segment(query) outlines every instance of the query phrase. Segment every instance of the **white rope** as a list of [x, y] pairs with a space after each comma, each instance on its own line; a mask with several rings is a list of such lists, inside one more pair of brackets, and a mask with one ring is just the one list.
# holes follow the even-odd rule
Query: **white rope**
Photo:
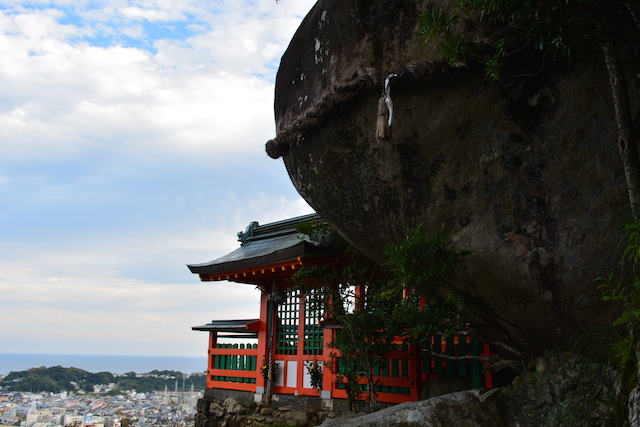
[[391, 127], [393, 118], [393, 103], [391, 98], [390, 89], [389, 83], [391, 78], [399, 75], [395, 73], [392, 73], [387, 76], [385, 80], [384, 90], [385, 100], [389, 114], [388, 121], [388, 126]]

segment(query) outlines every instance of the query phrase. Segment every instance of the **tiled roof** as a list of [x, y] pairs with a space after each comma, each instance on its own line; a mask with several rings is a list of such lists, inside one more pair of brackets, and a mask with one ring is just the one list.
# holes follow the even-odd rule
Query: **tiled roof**
[[333, 250], [325, 244], [311, 242], [306, 235], [297, 232], [295, 228], [297, 224], [322, 219], [316, 214], [311, 214], [277, 222], [261, 225], [256, 222], [250, 223], [245, 232], [239, 232], [238, 236], [241, 246], [232, 252], [207, 263], [187, 265], [191, 272], [200, 275], [202, 280], [233, 280], [225, 275], [233, 274], [263, 267], [269, 267], [298, 260], [307, 257], [319, 256], [331, 254]]

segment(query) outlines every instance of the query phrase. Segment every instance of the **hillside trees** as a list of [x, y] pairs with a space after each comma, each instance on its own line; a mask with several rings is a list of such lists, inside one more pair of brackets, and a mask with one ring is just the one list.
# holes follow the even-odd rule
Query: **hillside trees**
[[23, 371], [12, 372], [4, 378], [3, 385], [7, 385], [11, 391], [39, 391], [48, 392], [73, 391], [79, 388], [85, 391], [93, 391], [93, 384], [106, 384], [114, 382], [114, 375], [108, 372], [92, 373], [76, 368], [67, 368], [60, 366], [47, 367], [38, 367]]
[[195, 390], [203, 390], [205, 386], [205, 375], [191, 375], [183, 381], [184, 374], [177, 371], [159, 371], [155, 370], [146, 375], [139, 375], [134, 372], [130, 372], [118, 377], [108, 372], [93, 373], [77, 368], [67, 368], [60, 366], [53, 367], [38, 367], [23, 371], [11, 372], [0, 382], [0, 386], [5, 386], [11, 391], [53, 392], [82, 390], [86, 392], [93, 392], [95, 385], [116, 384], [113, 393], [117, 393], [127, 390], [134, 390], [141, 392], [163, 391], [166, 387], [173, 389], [177, 380], [188, 389], [193, 385]]

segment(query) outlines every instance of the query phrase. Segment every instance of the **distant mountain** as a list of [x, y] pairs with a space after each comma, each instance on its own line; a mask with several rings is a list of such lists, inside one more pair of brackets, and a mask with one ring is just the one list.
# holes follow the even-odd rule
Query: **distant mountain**
[[53, 367], [38, 367], [23, 371], [10, 372], [0, 383], [0, 387], [12, 391], [50, 392], [75, 391], [94, 392], [94, 386], [99, 386], [102, 391], [112, 393], [118, 393], [122, 391], [134, 389], [139, 392], [163, 391], [166, 387], [173, 391], [177, 385], [179, 389], [191, 390], [192, 385], [196, 391], [205, 390], [205, 374], [190, 374], [186, 376], [178, 371], [159, 371], [155, 370], [144, 374], [138, 374], [134, 372], [130, 372], [123, 375], [117, 375], [107, 372], [92, 373], [78, 368], [67, 368], [60, 366]]

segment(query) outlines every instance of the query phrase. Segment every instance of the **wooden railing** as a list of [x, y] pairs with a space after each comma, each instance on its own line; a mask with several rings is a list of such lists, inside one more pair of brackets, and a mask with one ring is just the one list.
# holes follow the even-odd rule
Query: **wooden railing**
[[209, 348], [209, 361], [207, 375], [207, 388], [217, 388], [250, 391], [255, 392], [256, 388], [256, 381], [259, 375], [258, 358], [258, 344], [217, 344], [215, 348]]
[[[432, 337], [430, 348], [421, 349], [415, 345], [406, 350], [389, 352], [376, 366], [374, 372], [374, 382], [379, 401], [391, 403], [419, 400], [422, 384], [442, 374], [465, 376], [470, 377], [472, 388], [492, 388], [492, 377], [490, 369], [490, 349], [488, 344], [479, 343], [477, 331], [472, 330], [464, 334], [453, 335], [445, 339], [439, 336]], [[256, 383], [262, 384], [258, 355], [258, 344], [217, 344], [214, 348], [210, 348], [207, 381], [207, 387], [256, 392]], [[316, 360], [325, 363], [325, 391], [331, 391], [332, 398], [347, 398], [345, 383], [338, 381], [340, 373], [345, 374], [347, 369], [341, 362], [339, 352], [333, 351], [330, 356], [316, 356]], [[363, 394], [367, 394], [364, 377], [361, 381]], [[294, 393], [286, 387], [280, 387], [282, 393]], [[295, 356], [278, 356], [283, 358]]]
[[491, 353], [489, 344], [479, 342], [478, 332], [473, 329], [466, 334], [457, 334], [444, 338], [440, 336], [431, 337], [431, 348], [423, 348], [423, 372], [427, 376], [423, 379], [428, 381], [432, 377], [442, 374], [457, 376], [469, 376], [471, 380], [471, 387], [475, 389], [482, 387], [492, 388], [493, 384], [490, 366]]
[[[419, 355], [415, 350], [397, 351], [390, 352], [375, 365], [374, 370], [374, 385], [379, 401], [391, 403], [401, 403], [407, 401], [414, 401], [418, 400], [420, 391], [416, 381], [419, 376]], [[344, 367], [341, 363], [340, 356], [336, 360], [338, 374], [334, 375], [332, 396], [336, 398], [347, 398], [347, 394], [345, 388], [345, 384], [337, 381], [341, 373], [344, 374]], [[366, 393], [367, 387], [366, 381], [363, 377], [360, 381], [363, 398]]]
[[[441, 374], [470, 377], [471, 387], [475, 389], [481, 387], [492, 388], [493, 384], [490, 361], [492, 356], [489, 344], [479, 342], [477, 331], [472, 329], [466, 333], [453, 335], [445, 339], [440, 336], [431, 337], [431, 348], [425, 348], [420, 352], [416, 346], [409, 350], [389, 352], [376, 366], [374, 370], [374, 382], [379, 402], [399, 403], [419, 400], [422, 386], [426, 382]], [[340, 357], [336, 357], [337, 374], [332, 374], [332, 397], [347, 398], [345, 384], [337, 381], [340, 373], [345, 374], [344, 366], [340, 364]], [[362, 387], [363, 397], [366, 390], [364, 377], [360, 382]]]

